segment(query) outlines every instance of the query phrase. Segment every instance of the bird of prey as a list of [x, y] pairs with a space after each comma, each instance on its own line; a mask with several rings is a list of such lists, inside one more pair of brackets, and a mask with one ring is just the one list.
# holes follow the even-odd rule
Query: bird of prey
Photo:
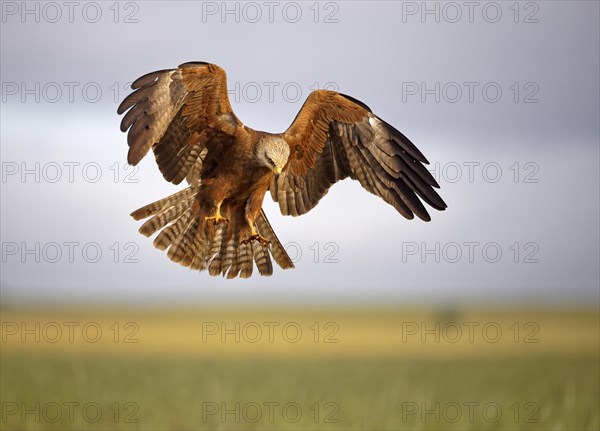
[[207, 270], [213, 276], [221, 274], [230, 278], [252, 276], [254, 261], [261, 275], [272, 275], [271, 255], [279, 266], [285, 269], [295, 267], [275, 234], [261, 207], [268, 190], [284, 215], [300, 216], [313, 209], [333, 184], [348, 177], [357, 180], [368, 191], [382, 198], [408, 220], [416, 216], [429, 222], [430, 216], [419, 198], [437, 210], [444, 210], [447, 206], [434, 189], [440, 187], [424, 165], [429, 162], [407, 137], [374, 114], [367, 105], [349, 96], [334, 91], [316, 90], [310, 94], [291, 125], [285, 132], [275, 134], [254, 130], [244, 125], [233, 112], [228, 97], [225, 71], [217, 65], [201, 62], [187, 62], [174, 69], [151, 72], [132, 83], [133, 92], [125, 98], [118, 108], [118, 114], [126, 113], [120, 125], [122, 132], [128, 131], [128, 162], [135, 166], [152, 148], [159, 168], [166, 181], [178, 184], [185, 179], [189, 187], [141, 208], [130, 214], [135, 220], [148, 219], [138, 230], [147, 237], [159, 231], [153, 246], [166, 252], [170, 259], [192, 269]]

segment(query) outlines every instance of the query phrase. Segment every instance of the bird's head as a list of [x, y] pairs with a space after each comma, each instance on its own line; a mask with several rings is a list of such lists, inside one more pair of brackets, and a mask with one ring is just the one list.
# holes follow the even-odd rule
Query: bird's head
[[273, 136], [269, 136], [261, 139], [258, 144], [256, 156], [260, 164], [272, 170], [276, 175], [280, 174], [287, 162], [290, 154], [290, 150], [289, 146], [285, 140], [279, 137]]

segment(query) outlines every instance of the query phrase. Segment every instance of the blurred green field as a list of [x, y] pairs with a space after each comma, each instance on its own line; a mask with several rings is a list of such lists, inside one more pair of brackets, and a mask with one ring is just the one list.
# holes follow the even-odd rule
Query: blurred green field
[[[0, 392], [3, 430], [65, 429], [222, 430], [533, 430], [600, 430], [599, 395], [598, 313], [590, 312], [525, 311], [465, 313], [444, 313], [383, 311], [222, 311], [197, 310], [156, 313], [87, 312], [82, 314], [45, 314], [37, 312], [3, 312]], [[242, 328], [250, 322], [296, 322], [306, 335], [295, 344], [285, 340], [249, 342], [257, 337], [225, 338], [225, 343], [216, 333], [201, 340], [202, 322], [217, 322], [222, 318], [231, 330], [239, 321]], [[32, 331], [23, 341], [9, 323], [27, 322], [27, 329], [35, 328], [35, 321], [51, 330], [57, 322], [97, 322], [106, 335], [97, 343], [63, 340], [54, 343], [49, 331], [37, 341]], [[448, 331], [457, 323], [475, 322], [476, 317], [482, 323], [495, 322], [506, 334], [497, 343], [479, 339], [455, 341]], [[443, 322], [448, 332], [439, 339], [402, 334], [402, 324]], [[115, 320], [123, 330], [126, 322], [137, 322], [137, 343], [123, 344], [124, 334], [109, 329]], [[321, 333], [308, 329], [313, 321], [337, 323], [336, 343], [324, 343], [324, 324], [319, 323]], [[170, 323], [171, 336], [155, 332]], [[537, 324], [537, 332], [526, 327], [531, 322]], [[164, 323], [153, 328], [146, 322]], [[411, 335], [415, 327], [404, 325]]]

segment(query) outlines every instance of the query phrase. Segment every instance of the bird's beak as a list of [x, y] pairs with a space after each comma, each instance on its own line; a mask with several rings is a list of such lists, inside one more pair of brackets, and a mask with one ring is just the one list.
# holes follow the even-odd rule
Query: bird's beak
[[282, 169], [278, 167], [274, 169], [274, 171], [276, 175], [279, 175], [282, 171]]

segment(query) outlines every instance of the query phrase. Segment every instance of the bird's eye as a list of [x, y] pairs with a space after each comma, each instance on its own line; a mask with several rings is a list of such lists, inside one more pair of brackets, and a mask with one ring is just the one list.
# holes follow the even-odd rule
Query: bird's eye
[[268, 158], [269, 163], [270, 163], [274, 168], [275, 164], [271, 158]]

